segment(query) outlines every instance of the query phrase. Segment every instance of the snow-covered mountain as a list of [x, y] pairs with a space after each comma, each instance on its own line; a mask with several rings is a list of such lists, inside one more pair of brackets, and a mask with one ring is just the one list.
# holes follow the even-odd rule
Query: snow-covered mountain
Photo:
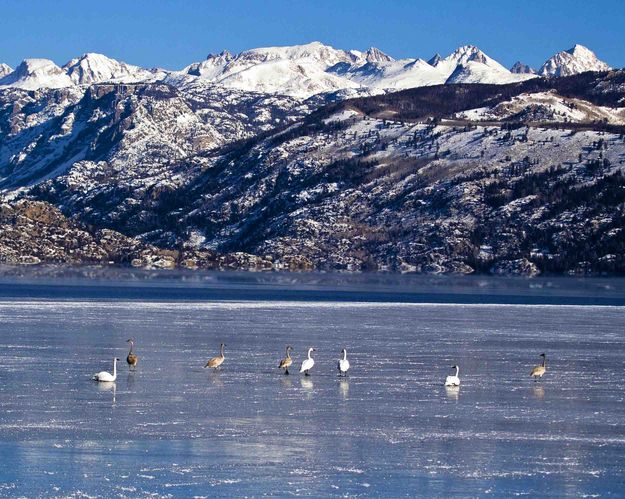
[[485, 67], [502, 74], [508, 73], [508, 70], [496, 61], [489, 57], [477, 47], [472, 45], [467, 45], [458, 48], [453, 53], [446, 57], [435, 62], [434, 66], [440, 71], [448, 77], [460, 66], [467, 66], [471, 62], [484, 65]]
[[[253, 49], [234, 55], [226, 51], [216, 55], [211, 55], [204, 61], [187, 66], [182, 72], [223, 86], [242, 90], [278, 93], [304, 98], [319, 93], [348, 89], [393, 90], [448, 83], [485, 83], [504, 84], [536, 77], [535, 71], [528, 66], [518, 63], [509, 70], [473, 45], [462, 46], [443, 59], [438, 53], [428, 61], [418, 58], [410, 58], [397, 60], [374, 47], [365, 52], [354, 50], [342, 50], [317, 42], [286, 47], [273, 47]], [[552, 75], [553, 70], [543, 69], [554, 66], [563, 76], [591, 70], [603, 70], [609, 67], [586, 48], [576, 45], [572, 50], [554, 55], [541, 69], [540, 75]]]
[[126, 83], [133, 82], [144, 81], [152, 77], [152, 73], [137, 66], [130, 65], [107, 57], [101, 54], [91, 53], [86, 53], [80, 57], [73, 59], [63, 66], [63, 69], [75, 84], [90, 84], [111, 81], [118, 81]]
[[577, 44], [572, 48], [565, 51], [559, 52], [546, 61], [537, 73], [542, 76], [558, 77], [563, 76], [568, 76], [588, 71], [605, 71], [611, 69], [607, 64], [597, 58], [597, 56], [591, 50], [581, 45]]
[[13, 70], [9, 65], [2, 63], [0, 63], [0, 78], [1, 78], [7, 75], [12, 72], [13, 72]]
[[435, 64], [435, 68], [447, 75], [445, 83], [493, 83], [497, 84], [508, 83], [519, 81], [533, 77], [532, 75], [512, 73], [499, 63], [485, 54], [478, 48], [472, 45], [468, 45], [459, 48], [446, 58], [438, 60]]
[[45, 59], [25, 59], [14, 71], [0, 79], [0, 86], [7, 86], [29, 90], [33, 90], [41, 88], [60, 88], [72, 86], [73, 82], [67, 74], [51, 60]]
[[318, 93], [335, 91], [341, 89], [359, 87], [358, 83], [352, 82], [326, 70], [340, 63], [352, 63], [364, 59], [361, 53], [335, 49], [319, 42], [313, 42], [308, 44], [283, 47], [272, 47], [251, 49], [234, 56], [226, 51], [216, 55], [209, 55], [206, 61], [193, 64], [183, 69], [184, 72], [227, 87], [242, 90], [284, 94], [300, 97], [307, 97]]
[[536, 74], [536, 71], [530, 66], [521, 62], [522, 61], [518, 61], [510, 68], [510, 72], [518, 74]]
[[470, 45], [461, 47], [443, 59], [438, 55], [427, 62], [419, 57], [397, 60], [373, 46], [366, 52], [336, 49], [318, 42], [286, 47], [271, 47], [248, 50], [235, 55], [225, 50], [218, 54], [210, 54], [206, 60], [191, 64], [179, 72], [167, 74], [166, 81], [171, 84], [190, 81], [182, 75], [198, 78], [206, 82], [240, 90], [283, 94], [301, 98], [307, 98], [316, 94], [349, 89], [394, 90], [446, 83], [453, 74], [454, 76], [448, 83], [470, 83], [474, 82], [505, 83], [524, 80], [532, 76], [512, 73], [476, 47]]
[[[437, 54], [428, 61], [420, 58], [408, 58], [397, 60], [374, 47], [366, 51], [337, 49], [319, 42], [301, 45], [257, 48], [234, 54], [227, 51], [209, 55], [206, 60], [188, 65], [180, 71], [150, 70], [127, 64], [100, 54], [89, 53], [71, 60], [61, 68], [47, 59], [27, 59], [13, 71], [6, 65], [0, 66], [0, 87], [13, 87], [26, 89], [55, 88], [111, 82], [135, 83], [140, 82], [163, 82], [177, 87], [189, 85], [194, 79], [206, 84], [237, 90], [287, 96], [303, 99], [320, 94], [357, 92], [365, 96], [389, 90], [396, 90], [440, 84], [469, 83], [483, 83], [502, 84], [526, 80], [538, 76], [527, 66], [517, 62], [510, 71], [473, 45], [462, 46], [444, 58]], [[590, 51], [578, 44], [572, 49], [556, 54], [544, 64], [538, 75], [545, 76], [563, 76], [591, 70], [610, 69]]]
[[340, 64], [329, 69], [329, 71], [333, 72], [352, 82], [356, 82], [364, 87], [376, 89], [401, 89], [440, 84], [444, 83], [446, 78], [435, 68], [422, 59], [402, 59], [398, 60], [368, 61], [363, 64]]

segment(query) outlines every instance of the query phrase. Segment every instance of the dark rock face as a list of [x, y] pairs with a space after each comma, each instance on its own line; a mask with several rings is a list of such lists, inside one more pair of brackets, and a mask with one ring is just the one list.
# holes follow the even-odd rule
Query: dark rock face
[[69, 220], [56, 208], [48, 203], [24, 200], [13, 203], [0, 205], [0, 262], [7, 264], [29, 265], [41, 263], [75, 265], [91, 264], [122, 265], [144, 268], [188, 268], [217, 269], [236, 268], [260, 270], [272, 268], [272, 262], [268, 259], [242, 253], [231, 255], [221, 255], [208, 251], [183, 251], [160, 249], [108, 229], [102, 229], [91, 232], [78, 224]]
[[531, 67], [519, 61], [517, 61], [510, 69], [511, 72], [517, 74], [536, 74], [536, 70], [535, 70]]
[[441, 54], [436, 53], [434, 56], [427, 61], [429, 65], [436, 67], [437, 65], [442, 59], [440, 55]]

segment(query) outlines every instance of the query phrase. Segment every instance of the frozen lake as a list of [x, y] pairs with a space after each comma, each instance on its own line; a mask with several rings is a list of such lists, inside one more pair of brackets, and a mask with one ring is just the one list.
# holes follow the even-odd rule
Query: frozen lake
[[[589, 293], [585, 284], [555, 282], [558, 292], [543, 293], [545, 280], [523, 281], [502, 294], [499, 280], [469, 289], [447, 282], [443, 294], [432, 294], [432, 283], [403, 282], [398, 296], [387, 283], [355, 281], [343, 290], [320, 283], [295, 284], [221, 280], [148, 282], [30, 279], [5, 277], [0, 298], [0, 496], [285, 496], [404, 496], [621, 495], [625, 489], [625, 308], [616, 305], [623, 297], [621, 280]], [[110, 370], [113, 355], [125, 359], [127, 338], [134, 338], [140, 360], [136, 372], [129, 372], [124, 360], [114, 387], [89, 381], [95, 371]], [[293, 368], [287, 377], [276, 368], [287, 344], [292, 344], [297, 367], [311, 345], [316, 348], [316, 365], [306, 379]], [[226, 342], [226, 359], [221, 372], [210, 372], [201, 367]], [[336, 365], [342, 347], [347, 347], [352, 367], [348, 379], [337, 378]], [[549, 370], [540, 384], [530, 380], [528, 373], [546, 351]], [[461, 389], [448, 391], [442, 384], [454, 363], [460, 364]], [[514, 304], [492, 303], [494, 297], [506, 294]]]

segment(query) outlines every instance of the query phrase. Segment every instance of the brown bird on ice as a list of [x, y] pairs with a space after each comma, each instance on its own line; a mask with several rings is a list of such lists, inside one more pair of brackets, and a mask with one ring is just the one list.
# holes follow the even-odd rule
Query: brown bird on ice
[[208, 361], [204, 367], [207, 368], [211, 368], [216, 369], [221, 366], [224, 361], [225, 357], [224, 356], [224, 347], [227, 346], [223, 343], [221, 343], [220, 348], [220, 355], [212, 358]]
[[545, 374], [547, 369], [546, 364], [546, 357], [545, 353], [539, 354], [541, 355], [539, 356], [543, 358], [542, 363], [542, 365], [537, 366], [533, 368], [530, 374], [530, 376], [534, 378], [535, 381], [537, 381]]
[[131, 338], [126, 341], [130, 343], [130, 350], [128, 354], [126, 359], [129, 366], [132, 368], [136, 367], [136, 366], [138, 362], [138, 356], [134, 353], [133, 348], [134, 350], [134, 342]]
[[285, 369], [284, 375], [288, 375], [289, 374], [288, 369], [292, 364], [292, 359], [290, 355], [290, 351], [294, 349], [290, 345], [286, 347], [286, 357], [281, 360], [279, 364], [279, 368], [284, 369]]

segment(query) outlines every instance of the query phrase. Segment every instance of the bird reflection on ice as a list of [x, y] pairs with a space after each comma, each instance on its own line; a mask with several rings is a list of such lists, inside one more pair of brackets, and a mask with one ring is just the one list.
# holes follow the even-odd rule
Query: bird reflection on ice
[[113, 405], [116, 401], [116, 383], [114, 382], [99, 382], [97, 385], [98, 391], [102, 392], [106, 392], [108, 391], [112, 392], [112, 399]]
[[223, 388], [224, 386], [223, 380], [221, 378], [221, 373], [218, 371], [214, 371], [210, 373], [209, 374], [208, 379], [210, 384], [214, 387], [217, 388]]
[[301, 387], [308, 392], [312, 392], [314, 388], [314, 384], [312, 380], [311, 379], [302, 377], [301, 380]]
[[127, 383], [127, 387], [129, 390], [133, 389], [135, 384], [135, 380], [134, 371], [130, 371], [127, 376], [126, 383]]
[[537, 399], [541, 400], [544, 399], [545, 395], [545, 391], [543, 387], [541, 386], [535, 386], [537, 387], [533, 387], [533, 396]]
[[459, 399], [460, 387], [458, 386], [445, 386], [446, 395], [449, 400], [457, 400]]
[[343, 399], [347, 399], [347, 398], [349, 394], [349, 381], [345, 379], [344, 379], [340, 381], [339, 386], [339, 390], [340, 394]]

